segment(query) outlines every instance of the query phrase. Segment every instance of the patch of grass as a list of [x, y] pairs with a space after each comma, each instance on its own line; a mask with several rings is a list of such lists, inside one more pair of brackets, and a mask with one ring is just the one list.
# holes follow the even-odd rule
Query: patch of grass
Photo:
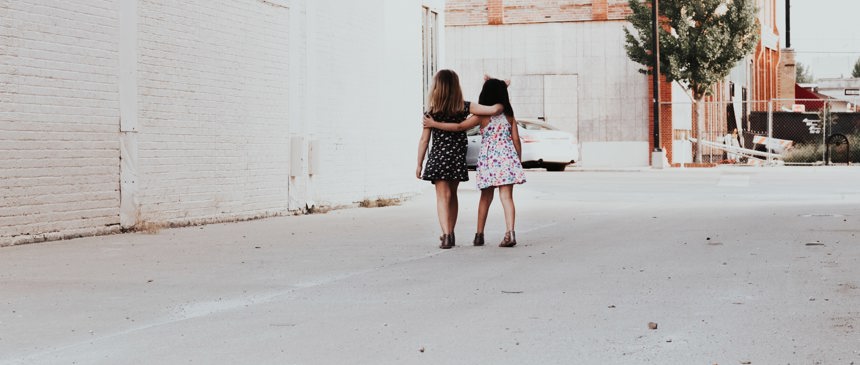
[[[807, 144], [799, 144], [785, 153], [784, 160], [787, 163], [823, 163], [823, 160], [826, 147], [821, 143], [809, 143]], [[849, 158], [852, 164], [860, 163], [860, 135], [847, 135], [849, 146]], [[845, 153], [844, 146], [831, 146], [831, 160], [834, 163], [844, 163], [844, 159]]]
[[823, 160], [824, 148], [823, 144], [798, 144], [786, 152], [784, 156], [784, 162], [789, 163], [815, 163]]

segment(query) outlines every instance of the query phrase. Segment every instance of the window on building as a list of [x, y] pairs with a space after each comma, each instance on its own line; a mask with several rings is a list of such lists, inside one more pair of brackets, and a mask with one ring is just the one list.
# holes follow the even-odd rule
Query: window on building
[[425, 110], [426, 107], [428, 92], [434, 76], [438, 69], [438, 13], [427, 7], [423, 7], [422, 18], [423, 68], [423, 93]]

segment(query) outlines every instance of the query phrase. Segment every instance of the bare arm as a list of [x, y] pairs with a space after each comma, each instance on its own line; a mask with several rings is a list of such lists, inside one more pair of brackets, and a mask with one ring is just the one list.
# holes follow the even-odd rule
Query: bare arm
[[427, 128], [423, 128], [421, 136], [419, 140], [418, 149], [417, 163], [416, 174], [416, 178], [421, 179], [421, 175], [423, 162], [427, 151], [430, 139], [431, 134], [431, 130]]
[[504, 107], [500, 104], [496, 104], [492, 106], [487, 106], [475, 103], [470, 103], [470, 108], [469, 112], [474, 115], [489, 116], [500, 114], [504, 111]]
[[481, 117], [477, 115], [472, 115], [464, 121], [459, 123], [443, 123], [437, 122], [429, 116], [424, 116], [424, 125], [426, 131], [429, 128], [433, 128], [445, 131], [464, 131], [476, 126], [480, 123]]
[[512, 126], [512, 137], [513, 143], [519, 159], [522, 163], [521, 141], [519, 136], [518, 125], [514, 119], [509, 117], [508, 119]]

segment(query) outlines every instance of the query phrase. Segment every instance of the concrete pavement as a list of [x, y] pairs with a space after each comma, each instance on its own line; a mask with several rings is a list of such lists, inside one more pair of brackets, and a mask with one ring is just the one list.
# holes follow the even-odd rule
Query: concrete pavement
[[486, 247], [471, 247], [478, 194], [471, 181], [461, 186], [457, 249], [443, 251], [436, 248], [438, 231], [432, 190], [396, 207], [338, 210], [324, 214], [165, 230], [154, 233], [105, 236], [0, 249], [0, 364], [673, 364], [860, 364], [860, 237], [860, 168], [722, 168], [656, 171], [527, 173], [528, 183], [515, 189], [519, 246], [509, 250], [495, 247], [505, 228], [499, 202], [491, 208]]

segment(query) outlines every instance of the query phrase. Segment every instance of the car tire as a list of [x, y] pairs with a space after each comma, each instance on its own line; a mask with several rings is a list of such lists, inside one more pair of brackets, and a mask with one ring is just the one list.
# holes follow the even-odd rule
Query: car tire
[[566, 163], [553, 163], [549, 164], [545, 164], [545, 167], [547, 171], [555, 172], [564, 171], [565, 171], [566, 168], [568, 164]]

